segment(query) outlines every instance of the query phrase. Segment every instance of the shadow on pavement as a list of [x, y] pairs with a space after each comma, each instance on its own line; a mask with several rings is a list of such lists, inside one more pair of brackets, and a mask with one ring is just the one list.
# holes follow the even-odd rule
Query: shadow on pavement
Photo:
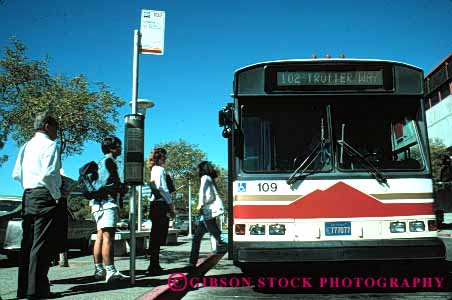
[[[108, 291], [128, 288], [137, 287], [146, 287], [153, 288], [158, 286], [167, 285], [169, 279], [165, 278], [158, 278], [151, 276], [145, 276], [145, 270], [137, 270], [136, 273], [135, 285], [130, 285], [130, 280], [111, 282], [113, 283], [106, 283], [102, 281], [94, 281], [93, 276], [76, 277], [64, 279], [52, 280], [51, 285], [65, 284], [76, 285], [66, 290], [61, 292], [62, 296], [67, 296], [92, 293], [102, 291]], [[185, 268], [174, 268], [168, 269], [162, 275], [182, 272], [186, 272]], [[130, 272], [122, 272], [129, 277]]]
[[130, 287], [153, 287], [161, 285], [168, 281], [165, 279], [138, 279], [133, 286], [131, 285], [129, 280], [122, 282], [118, 282], [107, 284], [103, 282], [97, 282], [90, 284], [86, 284], [74, 286], [67, 290], [62, 292], [62, 296], [68, 296], [75, 295], [92, 293], [102, 291], [108, 291], [121, 289], [125, 289]]

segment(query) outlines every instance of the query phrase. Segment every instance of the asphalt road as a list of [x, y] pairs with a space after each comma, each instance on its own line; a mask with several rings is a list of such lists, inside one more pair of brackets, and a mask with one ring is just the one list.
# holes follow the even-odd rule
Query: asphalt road
[[[82, 256], [77, 252], [71, 253], [70, 268], [52, 267], [50, 276], [54, 284], [52, 290], [64, 292], [64, 299], [73, 300], [90, 299], [106, 299], [110, 300], [135, 299], [157, 286], [164, 286], [170, 284], [176, 297], [171, 299], [195, 300], [210, 300], [214, 299], [237, 300], [260, 299], [266, 300], [279, 299], [329, 300], [334, 299], [384, 299], [413, 300], [422, 299], [441, 300], [452, 299], [451, 284], [451, 276], [442, 270], [426, 270], [428, 265], [388, 264], [379, 265], [363, 264], [352, 265], [348, 264], [301, 266], [294, 265], [286, 266], [270, 266], [271, 273], [262, 271], [249, 274], [244, 274], [228, 260], [224, 257], [202, 277], [188, 277], [173, 281], [171, 276], [186, 276], [176, 269], [186, 264], [191, 242], [186, 238], [176, 246], [166, 246], [163, 252], [163, 265], [171, 271], [162, 277], [143, 277], [143, 271], [138, 271], [137, 285], [133, 286], [128, 285], [112, 288], [107, 287], [104, 283], [92, 282], [92, 257]], [[17, 267], [0, 254], [0, 295], [6, 300], [14, 298], [17, 281]], [[129, 263], [127, 257], [117, 258], [117, 264], [120, 270], [127, 272]], [[137, 261], [137, 270], [145, 270], [149, 260], [140, 256]], [[203, 243], [203, 254], [210, 252], [209, 240], [205, 239]]]
[[[285, 268], [271, 268], [274, 272], [269, 273], [260, 271], [253, 274], [244, 274], [229, 261], [224, 258], [202, 278], [188, 278], [186, 284], [189, 291], [180, 295], [184, 300], [207, 299], [241, 300], [256, 299], [287, 299], [320, 300], [343, 299], [398, 299], [403, 300], [426, 299], [439, 300], [452, 299], [452, 293], [448, 283], [450, 279], [448, 274], [436, 269], [428, 271], [423, 265], [418, 268], [410, 264], [381, 264], [377, 266], [341, 264], [334, 266], [327, 266], [315, 270], [316, 266], [297, 270], [297, 266], [292, 266], [292, 271]], [[179, 287], [185, 284], [179, 283]]]

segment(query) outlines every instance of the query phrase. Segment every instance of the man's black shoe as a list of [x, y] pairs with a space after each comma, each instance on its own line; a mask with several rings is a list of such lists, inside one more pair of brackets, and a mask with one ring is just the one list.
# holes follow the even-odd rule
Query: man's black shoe
[[165, 274], [165, 271], [158, 265], [152, 265], [154, 266], [149, 266], [146, 272], [145, 271], [146, 276], [156, 276]]
[[219, 242], [217, 245], [216, 254], [223, 254], [227, 252], [228, 248], [228, 244], [224, 242]]

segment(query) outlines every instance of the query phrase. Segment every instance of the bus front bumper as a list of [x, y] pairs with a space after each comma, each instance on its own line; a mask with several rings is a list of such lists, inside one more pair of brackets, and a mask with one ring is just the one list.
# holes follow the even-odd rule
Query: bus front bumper
[[420, 239], [403, 239], [381, 240], [351, 241], [330, 241], [308, 242], [235, 242], [233, 252], [234, 262], [239, 263], [292, 262], [351, 261], [366, 260], [370, 261], [377, 260], [444, 260], [446, 256], [446, 251], [443, 242], [438, 238], [424, 238]]

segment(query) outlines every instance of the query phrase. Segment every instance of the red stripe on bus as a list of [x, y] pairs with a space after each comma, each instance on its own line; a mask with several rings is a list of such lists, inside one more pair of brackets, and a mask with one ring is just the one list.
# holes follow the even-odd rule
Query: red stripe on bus
[[296, 200], [289, 205], [234, 205], [234, 218], [243, 219], [258, 219], [289, 218], [346, 218], [369, 217], [401, 216], [422, 215], [433, 215], [433, 203], [383, 203], [360, 191], [341, 182], [340, 182], [323, 191], [317, 190]]

